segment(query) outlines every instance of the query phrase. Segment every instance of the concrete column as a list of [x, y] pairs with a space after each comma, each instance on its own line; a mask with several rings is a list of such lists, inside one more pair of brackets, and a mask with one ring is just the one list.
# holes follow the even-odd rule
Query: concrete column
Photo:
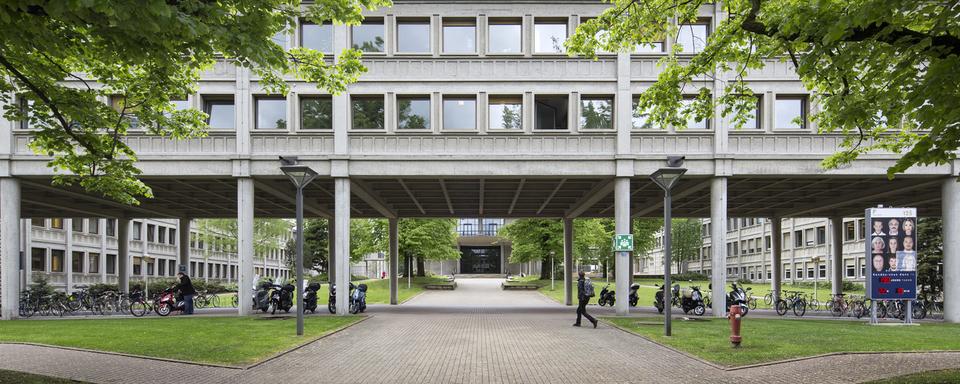
[[[631, 252], [617, 252], [615, 266], [616, 287], [615, 302], [615, 310], [617, 315], [622, 316], [629, 314], [628, 292], [629, 288], [629, 265], [631, 257]], [[630, 223], [630, 188], [631, 180], [627, 177], [619, 177], [615, 179], [615, 230], [616, 234], [624, 234], [629, 233]]]
[[563, 280], [565, 296], [564, 304], [568, 306], [572, 305], [573, 292], [573, 287], [572, 285], [574, 269], [573, 256], [573, 237], [574, 239], [573, 219], [569, 218], [564, 218], [563, 223], [564, 249], [564, 273]]
[[335, 219], [327, 219], [328, 223], [328, 266], [327, 270], [328, 274], [328, 283], [332, 284], [336, 282], [336, 267], [335, 252], [336, 248], [335, 235]]
[[[836, 217], [831, 217], [831, 245], [832, 245], [830, 274], [831, 280], [832, 292], [833, 296], [842, 293], [843, 252], [843, 219], [840, 215]], [[815, 272], [819, 275], [819, 270]]]
[[770, 279], [772, 293], [774, 300], [774, 304], [778, 298], [781, 287], [781, 280], [783, 275], [781, 255], [782, 249], [782, 218], [774, 216], [770, 219], [771, 225], [771, 281]]
[[107, 251], [107, 220], [113, 220], [101, 218], [99, 222], [100, 250], [99, 265], [98, 269], [100, 273], [101, 279], [101, 283], [105, 284], [107, 281], [106, 265]]
[[[21, 258], [20, 257], [20, 225], [21, 187], [18, 179], [8, 177], [0, 179], [0, 280], [0, 313], [0, 319], [8, 320], [18, 317], [19, 307]], [[29, 259], [25, 263], [29, 263]]]
[[131, 219], [124, 217], [119, 217], [117, 220], [117, 240], [118, 244], [117, 261], [118, 286], [121, 292], [129, 292], [129, 278], [131, 273], [129, 247], [130, 237], [130, 232], [132, 224]]
[[65, 281], [66, 285], [65, 287], [67, 295], [73, 292], [73, 287], [73, 225], [72, 227], [73, 218], [66, 218], [62, 221], [64, 222], [65, 240], [65, 257], [64, 255], [65, 262], [64, 269], [66, 277]]
[[336, 309], [337, 315], [344, 315], [348, 314], [348, 299], [350, 278], [351, 278], [349, 261], [350, 249], [350, 182], [349, 178], [341, 177], [335, 179], [335, 234], [334, 241], [336, 245], [334, 258], [336, 259], [337, 274], [336, 279], [337, 291], [337, 295], [336, 299], [337, 303]]
[[952, 323], [960, 323], [960, 186], [955, 177], [951, 177], [944, 181], [942, 192], [943, 261], [944, 311], [944, 321]]
[[712, 290], [712, 312], [715, 317], [722, 318], [726, 316], [725, 310], [726, 256], [727, 249], [726, 245], [727, 205], [727, 177], [714, 177], [711, 182], [711, 219], [712, 229], [711, 234], [714, 251], [712, 255], [712, 274], [711, 278]]
[[[24, 223], [21, 228], [23, 241], [22, 245], [23, 249], [23, 258], [20, 257], [22, 273], [20, 285], [21, 289], [25, 289], [29, 287], [32, 282], [32, 267], [31, 263], [32, 257], [32, 224], [31, 220], [20, 220]], [[2, 275], [0, 275], [0, 279], [2, 279]]]
[[178, 241], [178, 272], [182, 266], [189, 271], [190, 249], [191, 219], [186, 217], [179, 218], [178, 233], [179, 236]]
[[239, 299], [238, 310], [239, 315], [251, 315], [253, 305], [252, 294], [254, 272], [254, 182], [252, 178], [242, 177], [237, 179], [237, 197], [238, 205], [237, 209], [238, 245], [238, 295]]
[[399, 265], [398, 256], [398, 249], [399, 245], [398, 236], [398, 219], [388, 219], [389, 231], [389, 261], [390, 265], [389, 269], [390, 289], [390, 305], [398, 305], [398, 269]]

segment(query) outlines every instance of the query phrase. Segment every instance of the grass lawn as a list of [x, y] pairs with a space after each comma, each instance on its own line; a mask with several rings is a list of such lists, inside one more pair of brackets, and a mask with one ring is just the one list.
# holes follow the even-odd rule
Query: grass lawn
[[6, 370], [0, 370], [0, 384], [56, 384], [77, 383], [81, 383], [83, 382], [45, 376]]
[[877, 326], [851, 321], [769, 319], [746, 318], [742, 326], [743, 341], [739, 349], [732, 348], [729, 341], [730, 327], [726, 319], [701, 318], [694, 321], [673, 321], [672, 337], [663, 336], [662, 317], [634, 318], [618, 318], [606, 317], [605, 320], [655, 341], [723, 365], [742, 365], [836, 352], [960, 350], [960, 324], [924, 323], [917, 326]]
[[950, 383], [956, 383], [960, 382], [960, 369], [948, 369], [946, 370], [941, 370], [924, 372], [881, 380], [870, 382], [870, 384], [927, 384]]
[[304, 337], [295, 336], [295, 317], [276, 319], [249, 317], [204, 317], [174, 316], [169, 318], [48, 320], [33, 320], [0, 322], [0, 342], [29, 342], [182, 360], [231, 365], [244, 365], [251, 364], [360, 320], [358, 316], [305, 316]]

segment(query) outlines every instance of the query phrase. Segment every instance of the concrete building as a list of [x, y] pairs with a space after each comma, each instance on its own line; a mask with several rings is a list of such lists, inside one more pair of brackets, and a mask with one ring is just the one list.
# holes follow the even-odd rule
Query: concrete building
[[[294, 217], [294, 188], [279, 170], [278, 155], [294, 156], [321, 175], [305, 190], [306, 216], [332, 218], [332, 264], [337, 285], [346, 286], [349, 275], [349, 220], [353, 217], [385, 217], [390, 221], [390, 286], [396, 288], [398, 217], [551, 217], [564, 219], [567, 293], [571, 291], [573, 217], [615, 217], [617, 233], [628, 233], [631, 217], [661, 215], [662, 194], [648, 176], [665, 165], [667, 155], [685, 155], [687, 172], [674, 189], [674, 217], [711, 218], [711, 240], [726, 244], [728, 217], [772, 217], [774, 234], [783, 231], [781, 218], [855, 217], [871, 206], [915, 206], [923, 216], [944, 216], [946, 320], [960, 322], [960, 184], [956, 183], [960, 162], [916, 167], [890, 181], [885, 172], [900, 156], [890, 153], [869, 153], [846, 168], [824, 171], [819, 162], [839, 149], [843, 136], [821, 133], [808, 116], [819, 108], [787, 62], [772, 59], [764, 69], [745, 71], [744, 76], [758, 96], [757, 118], [749, 128], [733, 129], [718, 109], [712, 119], [689, 122], [686, 127], [652, 127], [632, 111], [635, 97], [658, 78], [657, 62], [677, 41], [694, 52], [726, 14], [718, 4], [703, 4], [697, 23], [686, 26], [651, 50], [602, 54], [595, 60], [568, 57], [556, 43], [565, 39], [583, 19], [596, 16], [609, 5], [598, 1], [564, 0], [530, 2], [397, 0], [394, 7], [369, 12], [362, 26], [296, 26], [279, 39], [288, 47], [308, 45], [335, 55], [351, 45], [364, 48], [367, 72], [343, 94], [333, 96], [311, 84], [289, 78], [291, 92], [283, 98], [269, 95], [252, 71], [224, 60], [202, 74], [197, 93], [178, 104], [210, 113], [210, 135], [184, 141], [162, 139], [134, 129], [126, 140], [137, 153], [143, 180], [156, 195], [136, 207], [115, 203], [75, 188], [52, 187], [48, 159], [29, 150], [32, 131], [22, 122], [0, 120], [0, 248], [2, 319], [15, 317], [23, 263], [20, 258], [21, 218], [74, 216], [119, 219], [118, 267], [125, 272], [131, 261], [130, 218], [179, 218], [181, 236], [193, 217], [237, 218], [240, 286], [252, 286], [254, 275], [254, 217]], [[627, 314], [629, 254], [619, 254], [617, 264], [617, 314]], [[710, 254], [713, 285], [727, 281], [727, 247], [714, 247]], [[718, 95], [735, 73], [718, 72], [713, 78], [697, 80], [689, 89], [706, 87]], [[249, 313], [251, 293], [240, 289], [240, 314]], [[781, 237], [773, 236], [771, 250], [779, 256]], [[774, 260], [772, 276], [779, 277], [782, 260]], [[189, 253], [181, 248], [178, 261], [188, 263]], [[347, 290], [338, 290], [338, 300], [345, 303]], [[129, 276], [119, 275], [123, 287]]]
[[[116, 219], [56, 218], [35, 218], [21, 221], [23, 237], [21, 251], [24, 255], [22, 289], [42, 277], [56, 288], [72, 292], [75, 286], [102, 283], [116, 284], [118, 280], [118, 240]], [[149, 278], [173, 278], [178, 270], [177, 261], [179, 242], [179, 221], [167, 219], [143, 219], [133, 221], [129, 245], [129, 277], [134, 280]], [[188, 275], [195, 280], [236, 283], [239, 257], [228, 235], [216, 233], [209, 229], [196, 229], [190, 233]], [[290, 276], [285, 250], [286, 238], [278, 238], [274, 247], [266, 246], [254, 257], [254, 273], [259, 276], [285, 279]]]
[[[831, 220], [823, 218], [791, 218], [781, 220], [781, 281], [793, 283], [798, 282], [831, 281], [833, 265]], [[725, 267], [728, 281], [746, 279], [756, 282], [770, 282], [772, 278], [772, 226], [768, 218], [730, 218], [727, 223], [725, 251], [727, 256]], [[842, 259], [840, 269], [842, 280], [863, 282], [866, 276], [866, 266], [863, 218], [844, 218], [842, 225]], [[693, 271], [711, 275], [711, 255], [714, 247], [711, 235], [711, 221], [704, 218], [701, 222], [701, 231], [704, 242], [697, 258], [685, 262], [683, 271]], [[662, 234], [657, 237], [656, 247], [645, 255], [638, 255], [634, 263], [638, 274], [663, 274]], [[674, 266], [673, 273], [679, 273]]]

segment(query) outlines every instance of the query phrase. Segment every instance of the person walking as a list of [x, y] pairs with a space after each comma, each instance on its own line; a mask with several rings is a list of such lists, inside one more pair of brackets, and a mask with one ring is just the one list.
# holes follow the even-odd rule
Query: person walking
[[577, 288], [578, 294], [578, 301], [577, 318], [573, 326], [581, 327], [581, 317], [585, 317], [592, 323], [594, 328], [596, 328], [598, 322], [596, 319], [586, 312], [586, 306], [594, 294], [592, 283], [589, 279], [585, 279], [584, 271], [579, 271], [578, 274]]
[[179, 281], [177, 287], [181, 294], [184, 302], [184, 309], [183, 314], [190, 315], [194, 313], [194, 297], [197, 293], [189, 277], [182, 272], [178, 272], [178, 277]]

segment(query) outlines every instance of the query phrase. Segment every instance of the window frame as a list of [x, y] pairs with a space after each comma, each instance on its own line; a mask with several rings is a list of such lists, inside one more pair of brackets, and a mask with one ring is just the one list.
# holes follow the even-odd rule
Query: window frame
[[[545, 94], [533, 94], [533, 126], [532, 128], [534, 132], [570, 132], [571, 128], [569, 123], [571, 110], [569, 109], [571, 95], [563, 93], [549, 93]], [[566, 113], [562, 121], [562, 128], [542, 128], [538, 127], [538, 101], [540, 98], [551, 99], [557, 98], [555, 99], [563, 98], [566, 106]]]
[[[677, 34], [675, 35], [674, 44], [676, 44], [680, 39], [680, 34], [685, 26], [705, 26], [705, 35], [703, 41], [703, 45], [699, 51], [695, 50], [684, 50], [683, 52], [679, 52], [678, 55], [692, 56], [700, 53], [706, 45], [712, 33], [711, 27], [712, 23], [709, 18], [701, 18], [696, 21], [691, 23], [686, 23], [678, 25]], [[691, 37], [695, 39], [695, 36], [691, 30]]]
[[[512, 18], [506, 17], [502, 18], [492, 17], [488, 19], [486, 31], [487, 35], [487, 45], [485, 48], [487, 55], [501, 55], [505, 56], [514, 55], [524, 55], [524, 43], [523, 22], [523, 18]], [[517, 40], [519, 48], [516, 52], [508, 52], [492, 51], [490, 44], [492, 41], [491, 27], [494, 26], [507, 26], [506, 25], [519, 27], [519, 31], [517, 36]]]
[[[489, 95], [487, 105], [487, 130], [501, 132], [522, 132], [525, 130], [524, 115], [523, 95]], [[520, 121], [519, 127], [513, 128], [503, 128], [502, 125], [495, 128], [492, 124], [493, 120], [491, 117], [492, 107], [500, 105], [518, 105], [520, 109], [519, 111]], [[504, 102], [508, 100], [512, 102]]]
[[[363, 55], [385, 55], [388, 49], [388, 43], [386, 33], [386, 21], [382, 18], [365, 18], [361, 24], [350, 26], [348, 33], [349, 33], [349, 43], [348, 47], [361, 51]], [[358, 27], [370, 26], [371, 25], [378, 25], [381, 27], [380, 36], [384, 39], [381, 51], [366, 51], [360, 48], [355, 47], [355, 36], [356, 38], [355, 29]]]
[[[479, 51], [479, 37], [480, 33], [477, 18], [469, 18], [452, 17], [448, 18], [443, 18], [440, 23], [440, 45], [439, 50], [441, 55], [476, 55]], [[473, 51], [453, 52], [447, 52], [446, 41], [447, 34], [446, 29], [448, 27], [468, 27], [472, 26], [473, 30]]]
[[[349, 98], [349, 104], [350, 111], [349, 120], [349, 131], [374, 132], [386, 132], [386, 96], [382, 94], [351, 94]], [[359, 100], [363, 100], [374, 101], [378, 100], [381, 104], [381, 114], [380, 121], [381, 127], [370, 128], [368, 127], [355, 127], [355, 116], [354, 103]]]
[[[429, 17], [425, 18], [414, 18], [404, 17], [402, 18], [397, 18], [395, 22], [394, 31], [396, 38], [394, 42], [394, 53], [402, 55], [431, 55], [434, 49], [434, 44], [432, 36], [433, 29], [431, 20]], [[400, 29], [401, 25], [426, 25], [427, 29], [427, 51], [406, 51], [400, 49], [400, 42], [404, 40], [400, 33]]]
[[304, 27], [311, 25], [321, 27], [321, 31], [323, 26], [330, 26], [330, 51], [325, 51], [321, 49], [316, 51], [326, 54], [325, 55], [334, 53], [333, 45], [334, 40], [333, 36], [334, 32], [333, 28], [333, 24], [329, 22], [320, 23], [320, 24], [301, 19], [298, 26], [299, 30], [299, 34], [297, 44], [297, 46], [302, 48], [317, 49], [308, 47], [304, 46], [304, 39], [305, 35], [304, 31]]
[[[615, 130], [617, 121], [616, 116], [616, 97], [613, 95], [594, 95], [580, 95], [578, 106], [578, 130], [591, 131], [593, 132], [598, 131], [602, 132], [605, 131]], [[586, 122], [584, 117], [585, 101], [600, 101], [602, 100], [608, 102], [611, 109], [609, 122], [611, 127], [603, 128], [585, 127]]]
[[[705, 132], [713, 130], [713, 118], [709, 117], [703, 120], [704, 127], [690, 127], [690, 121], [687, 121], [685, 127], [680, 131], [689, 132]], [[684, 108], [688, 103], [694, 103], [698, 95], [683, 94], [681, 100], [681, 104]], [[695, 121], [694, 123], [699, 123], [699, 121]]]
[[[444, 132], [474, 132], [478, 131], [478, 124], [477, 120], [479, 104], [477, 95], [450, 94], [452, 95], [443, 95], [441, 98], [441, 130]], [[446, 119], [447, 115], [446, 110], [447, 101], [453, 102], [454, 101], [473, 101], [473, 115], [472, 128], [448, 128]]]
[[[302, 94], [297, 96], [297, 116], [299, 120], [297, 127], [297, 132], [326, 132], [331, 133], [333, 132], [334, 118], [333, 99], [332, 95], [318, 94]], [[315, 101], [328, 102], [330, 106], [329, 127], [307, 127], [304, 123], [304, 107], [306, 101]]]
[[[396, 96], [396, 106], [395, 111], [397, 124], [395, 129], [399, 132], [432, 131], [434, 127], [433, 123], [433, 108], [432, 99], [429, 94], [405, 94]], [[421, 128], [410, 128], [401, 126], [401, 118], [400, 114], [401, 110], [400, 105], [402, 101], [426, 101], [427, 103], [426, 126]]]
[[[238, 123], [236, 116], [237, 109], [236, 100], [233, 94], [217, 94], [213, 95], [201, 95], [202, 107], [202, 111], [208, 115], [205, 121], [210, 131], [224, 131], [222, 132], [236, 131]], [[215, 127], [209, 126], [212, 119], [212, 108], [217, 105], [225, 106], [230, 105], [233, 109], [233, 123], [231, 128]]]
[[[534, 55], [567, 55], [566, 49], [562, 45], [570, 36], [570, 30], [568, 18], [544, 17], [546, 18], [534, 18], [531, 28], [532, 30], [532, 40], [530, 46], [531, 53]], [[549, 51], [539, 51], [537, 47], [538, 43], [537, 34], [537, 25], [560, 25], [564, 26], [565, 32], [564, 40], [560, 43], [562, 48], [561, 52]]]
[[[809, 101], [807, 95], [787, 94], [777, 94], [774, 100], [774, 123], [772, 129], [780, 131], [805, 131], [809, 129], [809, 115], [808, 111], [809, 105]], [[787, 101], [800, 101], [800, 109], [801, 125], [799, 128], [795, 127], [778, 127], [777, 118], [778, 102], [782, 100]]]
[[[289, 130], [290, 128], [290, 123], [287, 118], [288, 102], [287, 98], [282, 96], [264, 95], [253, 95], [253, 108], [254, 112], [253, 125], [253, 131], [258, 131], [273, 132]], [[261, 109], [260, 102], [263, 101], [272, 101], [276, 102], [278, 101], [282, 102], [283, 106], [284, 127], [260, 127], [260, 113]]]

